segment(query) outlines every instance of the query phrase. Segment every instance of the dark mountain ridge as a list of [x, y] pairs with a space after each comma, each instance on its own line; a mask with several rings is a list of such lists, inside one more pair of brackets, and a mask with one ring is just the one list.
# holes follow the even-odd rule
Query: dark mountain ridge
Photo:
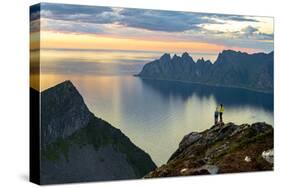
[[273, 59], [274, 53], [259, 53], [249, 54], [244, 52], [229, 50], [223, 50], [218, 56], [215, 62], [213, 63], [209, 60], [199, 59], [195, 62], [191, 56], [186, 52], [182, 54], [182, 56], [175, 55], [171, 58], [170, 54], [165, 53], [158, 59], [144, 65], [142, 71], [135, 76], [148, 79], [171, 80], [204, 84], [218, 86], [222, 86], [242, 88], [264, 92], [273, 93]]
[[41, 154], [40, 183], [45, 184], [64, 183], [90, 181], [115, 180], [141, 178], [150, 171], [156, 168], [156, 166], [148, 154], [131, 142], [131, 140], [118, 129], [114, 127], [107, 122], [97, 117], [89, 111], [82, 97], [74, 86], [70, 81], [66, 81], [42, 92], [41, 94]]
[[41, 120], [42, 144], [45, 145], [54, 142], [58, 138], [65, 138], [69, 136], [81, 128], [85, 127], [88, 123], [92, 114], [86, 106], [82, 97], [70, 81], [66, 81], [46, 90], [41, 93]]

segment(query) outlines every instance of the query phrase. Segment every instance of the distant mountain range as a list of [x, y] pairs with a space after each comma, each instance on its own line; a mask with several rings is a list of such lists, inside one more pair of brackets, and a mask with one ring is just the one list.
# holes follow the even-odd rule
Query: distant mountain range
[[[82, 97], [74, 86], [70, 81], [66, 81], [42, 92], [41, 93], [41, 161], [40, 180], [42, 184], [66, 183], [73, 182], [92, 181], [111, 180], [130, 179], [141, 178], [156, 167], [150, 156], [141, 149], [132, 143], [129, 138], [118, 129], [113, 127], [107, 122], [97, 117], [89, 111]], [[30, 92], [37, 92], [34, 89]]]
[[273, 69], [274, 53], [259, 53], [249, 54], [244, 52], [229, 50], [223, 50], [218, 56], [215, 62], [213, 64], [210, 60], [199, 59], [195, 62], [191, 56], [186, 52], [179, 56], [175, 55], [171, 58], [170, 54], [166, 53], [157, 59], [144, 65], [141, 72], [135, 76], [148, 79], [171, 80], [204, 84], [220, 86], [243, 88], [265, 92], [273, 93]]

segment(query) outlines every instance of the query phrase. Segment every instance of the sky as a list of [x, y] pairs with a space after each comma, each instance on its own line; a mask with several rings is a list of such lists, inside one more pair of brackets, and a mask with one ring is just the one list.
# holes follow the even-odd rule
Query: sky
[[43, 48], [70, 48], [95, 49], [99, 48], [108, 49], [129, 50], [127, 49], [155, 51], [182, 51], [189, 50], [195, 52], [218, 52], [223, 48], [239, 49], [250, 52], [261, 51], [269, 52], [273, 50], [273, 18], [269, 17], [245, 16], [204, 13], [183, 12], [140, 9], [117, 8], [105, 7], [42, 3], [40, 11], [35, 8], [31, 15], [31, 32], [38, 32], [39, 13], [41, 17], [41, 30], [43, 33]]
[[[211, 13], [202, 13], [156, 10], [108, 7], [41, 3], [41, 10], [38, 5], [31, 8], [30, 22], [31, 40], [31, 50], [35, 53], [31, 55], [36, 57], [35, 52], [39, 47], [39, 37], [40, 39], [40, 46], [46, 65], [65, 58], [74, 66], [78, 62], [84, 62], [84, 70], [94, 63], [101, 63], [109, 65], [124, 64], [134, 63], [138, 65], [142, 65], [154, 58], [158, 58], [163, 53], [175, 53], [180, 54], [184, 52], [190, 53], [195, 59], [203, 56], [214, 61], [218, 53], [225, 49], [230, 49], [242, 51], [250, 53], [261, 52], [269, 52], [273, 51], [273, 17], [267, 17], [217, 14]], [[95, 56], [89, 54], [93, 49]]]

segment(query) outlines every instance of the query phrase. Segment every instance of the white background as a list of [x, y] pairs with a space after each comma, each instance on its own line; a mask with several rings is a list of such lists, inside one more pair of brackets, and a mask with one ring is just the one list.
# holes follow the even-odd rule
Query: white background
[[[29, 6], [41, 1], [29, 0], [7, 0], [1, 1], [0, 20], [0, 44], [1, 48], [0, 53], [0, 146], [0, 187], [37, 187], [37, 185], [28, 182], [29, 166], [29, 58]], [[113, 182], [101, 183], [91, 183], [60, 185], [60, 187], [78, 187], [76, 186], [91, 187], [130, 187], [134, 186], [135, 188], [144, 187], [194, 187], [225, 187], [229, 188], [236, 187], [263, 187], [276, 186], [281, 176], [280, 161], [281, 163], [280, 152], [280, 125], [281, 120], [280, 111], [280, 86], [280, 44], [281, 26], [280, 21], [281, 17], [280, 4], [278, 0], [181, 0], [82, 0], [56, 0], [44, 2], [71, 3], [75, 4], [102, 5], [128, 7], [158, 9], [191, 11], [235, 14], [269, 16], [275, 16], [275, 125], [275, 168], [274, 172], [260, 173], [249, 173], [226, 175], [204, 176], [147, 180]]]

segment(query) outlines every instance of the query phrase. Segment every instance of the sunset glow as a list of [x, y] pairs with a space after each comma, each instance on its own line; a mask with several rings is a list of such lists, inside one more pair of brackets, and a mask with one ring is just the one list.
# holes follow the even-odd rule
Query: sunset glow
[[146, 63], [159, 58], [163, 53], [167, 53], [180, 55], [184, 52], [188, 52], [193, 57], [195, 61], [200, 58], [204, 58], [214, 62], [221, 51], [229, 49], [251, 53], [262, 52], [268, 53], [273, 51], [273, 18], [269, 17], [216, 14], [206, 13], [182, 12], [154, 10], [102, 7], [97, 6], [65, 5], [42, 3], [32, 9], [30, 19], [30, 31], [31, 67], [38, 67], [40, 62], [40, 73], [95, 74], [119, 74], [128, 73], [132, 74], [138, 71]]
[[[187, 49], [191, 52], [209, 52], [220, 51], [226, 47], [222, 45], [201, 42], [175, 41], [155, 40], [133, 39], [121, 38], [108, 36], [90, 35], [86, 35], [63, 33], [59, 33], [47, 31], [41, 33], [41, 48], [56, 48], [91, 49], [103, 49], [126, 50], [132, 49], [136, 50], [157, 51], [166, 51], [181, 52]], [[245, 50], [250, 50], [249, 48]]]
[[[96, 49], [137, 50], [175, 52], [195, 52], [218, 53], [223, 49], [232, 49], [250, 52], [255, 52], [262, 51], [269, 52], [273, 50], [273, 18], [269, 17], [230, 15], [204, 13], [177, 12], [167, 11], [118, 8], [65, 5], [58, 5], [43, 3], [40, 11], [35, 11], [31, 17], [31, 29], [32, 35], [38, 35], [38, 30], [41, 30], [41, 48]], [[31, 45], [33, 49], [36, 46]], [[37, 37], [31, 37], [36, 39]]]

